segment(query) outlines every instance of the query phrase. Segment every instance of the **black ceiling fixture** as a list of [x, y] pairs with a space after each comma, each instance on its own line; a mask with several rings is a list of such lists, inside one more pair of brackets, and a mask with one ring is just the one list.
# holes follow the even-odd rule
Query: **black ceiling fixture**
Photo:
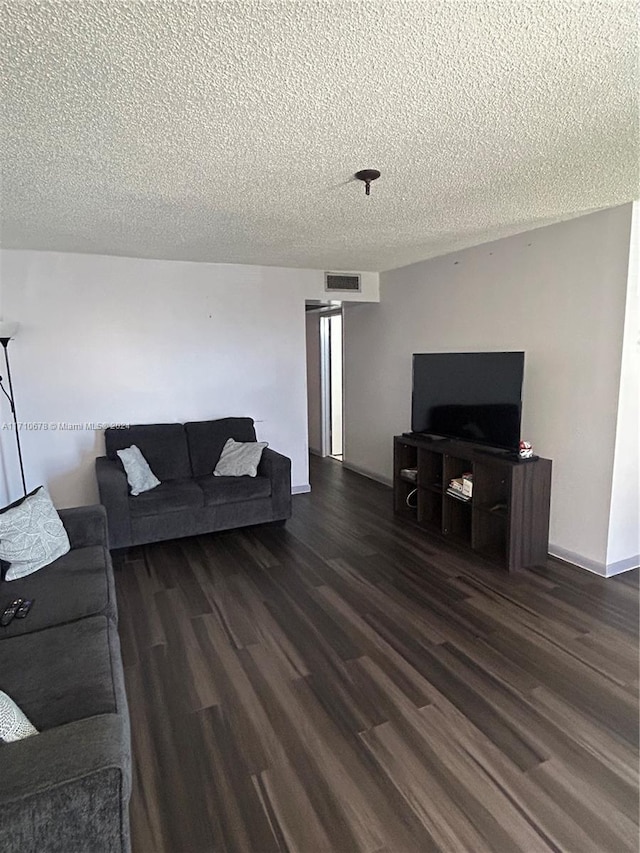
[[371, 182], [379, 178], [381, 174], [380, 171], [373, 169], [364, 169], [355, 173], [355, 177], [365, 183], [365, 193], [368, 197], [370, 194], [370, 186]]

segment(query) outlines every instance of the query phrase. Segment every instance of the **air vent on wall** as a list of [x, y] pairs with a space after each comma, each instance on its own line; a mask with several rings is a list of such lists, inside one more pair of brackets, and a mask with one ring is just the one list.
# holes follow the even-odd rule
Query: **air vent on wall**
[[359, 274], [333, 273], [326, 272], [325, 275], [325, 291], [355, 291], [359, 292], [361, 289]]

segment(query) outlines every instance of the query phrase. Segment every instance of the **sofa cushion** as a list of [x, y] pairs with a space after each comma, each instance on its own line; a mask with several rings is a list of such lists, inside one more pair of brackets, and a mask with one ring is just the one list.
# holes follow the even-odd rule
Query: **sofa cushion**
[[152, 489], [159, 485], [160, 481], [153, 473], [142, 453], [136, 445], [130, 447], [122, 450], [118, 450], [117, 454], [125, 470], [130, 491], [131, 494], [135, 496]]
[[37, 729], [33, 726], [24, 713], [10, 697], [2, 691], [0, 691], [0, 742], [6, 743], [18, 741], [36, 734], [38, 734]]
[[50, 564], [56, 559], [69, 551], [70, 545], [67, 533], [46, 489], [42, 485], [29, 494], [0, 511], [0, 559], [8, 564], [5, 576], [6, 581], [13, 581], [37, 571]]
[[241, 442], [256, 441], [256, 436], [253, 419], [246, 417], [231, 417], [222, 419], [185, 423], [185, 429], [191, 462], [193, 476], [198, 477], [205, 476], [213, 473], [226, 441], [231, 438]]
[[104, 546], [89, 546], [71, 550], [48, 566], [35, 573], [15, 581], [0, 583], [0, 607], [4, 608], [11, 598], [33, 599], [34, 603], [25, 619], [13, 619], [8, 626], [0, 628], [0, 646], [11, 637], [30, 633], [98, 614], [104, 614], [115, 619], [116, 613], [115, 595], [108, 552]]
[[125, 429], [105, 429], [105, 440], [106, 454], [109, 459], [120, 463], [116, 452], [136, 444], [153, 472], [162, 481], [191, 477], [191, 471], [184, 427], [180, 424], [151, 424], [149, 425], [133, 425]]
[[264, 449], [268, 447], [268, 443], [255, 441], [247, 442], [237, 442], [233, 438], [229, 438], [224, 446], [220, 457], [213, 472], [214, 476], [229, 476], [233, 477], [246, 476], [255, 477]]
[[271, 494], [271, 480], [267, 477], [260, 476], [252, 477], [232, 477], [208, 475], [210, 476], [197, 478], [197, 482], [204, 494], [204, 501], [206, 506], [211, 506], [242, 502], [259, 498], [268, 498]]
[[119, 649], [115, 625], [101, 615], [87, 619], [6, 640], [0, 643], [0, 684], [19, 706], [34, 726], [40, 731], [95, 715], [117, 712], [111, 654]]
[[137, 496], [129, 496], [129, 503], [131, 518], [158, 515], [170, 512], [175, 512], [204, 507], [204, 497], [202, 491], [194, 480], [190, 479], [176, 480], [162, 483], [151, 491], [145, 492]]

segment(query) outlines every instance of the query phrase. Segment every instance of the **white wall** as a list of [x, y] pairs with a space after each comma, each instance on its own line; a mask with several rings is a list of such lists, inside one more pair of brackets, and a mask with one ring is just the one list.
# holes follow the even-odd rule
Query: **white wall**
[[607, 562], [608, 530], [629, 247], [631, 204], [536, 230], [382, 274], [380, 305], [348, 307], [345, 312], [345, 462], [388, 481], [392, 474], [392, 436], [410, 429], [411, 354], [422, 351], [522, 350], [526, 351], [523, 397], [523, 437], [532, 441], [536, 452], [553, 460], [550, 549], [603, 572]]
[[[292, 486], [298, 491], [308, 487], [304, 300], [325, 298], [322, 271], [148, 260], [47, 252], [3, 251], [0, 257], [2, 318], [21, 322], [20, 333], [9, 347], [19, 421], [49, 423], [121, 422], [128, 423], [178, 422], [245, 414], [255, 418], [258, 437], [292, 458]], [[94, 502], [97, 498], [93, 459], [104, 451], [102, 430], [57, 430], [21, 432], [28, 487], [46, 483], [58, 507]], [[0, 453], [3, 469], [0, 493], [2, 503], [21, 495], [13, 434], [0, 430]], [[349, 299], [378, 299], [378, 275], [364, 273], [361, 294], [350, 295]], [[7, 405], [2, 403], [2, 422], [11, 421]]]
[[308, 439], [309, 449], [318, 455], [322, 455], [322, 428], [321, 424], [322, 412], [321, 386], [320, 313], [312, 312], [306, 314], [306, 337], [307, 371], [308, 421]]
[[633, 208], [627, 294], [618, 411], [607, 558], [607, 574], [613, 574], [640, 565], [640, 426], [639, 407], [640, 381], [640, 320], [639, 309], [640, 261], [640, 204], [635, 202]]

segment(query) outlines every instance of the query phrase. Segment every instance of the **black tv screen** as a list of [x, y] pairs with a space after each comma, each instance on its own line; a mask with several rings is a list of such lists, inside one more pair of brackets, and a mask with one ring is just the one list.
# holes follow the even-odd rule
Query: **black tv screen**
[[419, 353], [413, 355], [412, 411], [412, 432], [463, 440], [517, 452], [520, 439], [522, 386], [524, 369], [524, 352], [481, 352], [477, 353]]

